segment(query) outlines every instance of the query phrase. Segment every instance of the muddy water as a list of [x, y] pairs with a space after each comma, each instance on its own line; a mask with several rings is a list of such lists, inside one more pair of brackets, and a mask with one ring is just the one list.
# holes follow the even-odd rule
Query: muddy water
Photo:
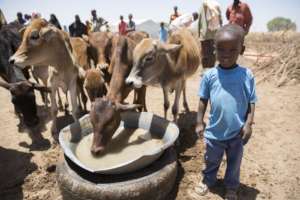
[[93, 170], [108, 169], [115, 167], [136, 159], [145, 154], [150, 153], [162, 147], [164, 142], [160, 139], [151, 138], [149, 133], [143, 129], [118, 129], [114, 136], [116, 135], [109, 144], [104, 152], [100, 156], [95, 157], [91, 154], [90, 150], [92, 143], [93, 133], [86, 136], [80, 141], [77, 147], [75, 152], [78, 159], [85, 165]]

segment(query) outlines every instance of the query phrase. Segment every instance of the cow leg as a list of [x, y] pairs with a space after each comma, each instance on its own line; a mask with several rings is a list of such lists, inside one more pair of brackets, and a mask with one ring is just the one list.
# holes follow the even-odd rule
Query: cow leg
[[56, 93], [58, 89], [53, 83], [52, 81], [51, 94], [50, 93], [51, 104], [51, 109], [52, 125], [51, 130], [52, 136], [55, 141], [58, 141], [58, 133], [57, 124], [57, 120], [56, 115], [57, 117], [58, 109], [56, 99]]
[[57, 89], [58, 101], [58, 105], [59, 105], [58, 109], [61, 111], [65, 111], [64, 110], [61, 98], [60, 94], [59, 89]]
[[143, 107], [138, 109], [141, 113], [143, 111], [147, 112], [146, 101], [146, 86], [143, 86], [143, 87], [134, 91], [134, 103], [137, 104], [143, 105]]
[[163, 87], [164, 102], [164, 118], [167, 119], [167, 112], [170, 105], [168, 95], [169, 88], [167, 87]]
[[74, 121], [77, 121], [78, 117], [77, 116], [79, 115], [78, 111], [78, 107], [77, 96], [78, 98], [77, 91], [78, 91], [77, 87], [76, 80], [73, 81], [72, 80], [70, 86], [69, 84], [69, 89], [71, 98], [72, 110], [72, 115], [74, 119]]
[[183, 87], [183, 81], [178, 81], [176, 85], [175, 92], [175, 96], [174, 103], [172, 107], [172, 113], [174, 118], [174, 122], [177, 123], [177, 119], [179, 104], [180, 97]]
[[186, 80], [184, 80], [183, 83], [183, 107], [184, 107], [186, 112], [190, 112], [190, 110], [187, 102], [186, 93]]
[[65, 115], [69, 115], [69, 111], [68, 107], [69, 109], [69, 104], [68, 91], [66, 91], [65, 94], [65, 102], [64, 109]]

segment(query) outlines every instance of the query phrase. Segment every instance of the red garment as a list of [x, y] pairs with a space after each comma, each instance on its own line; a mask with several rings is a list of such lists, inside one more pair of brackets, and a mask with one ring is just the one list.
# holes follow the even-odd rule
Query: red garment
[[237, 7], [235, 7], [232, 5], [227, 8], [226, 15], [228, 21], [229, 19], [229, 23], [236, 24], [240, 25], [246, 32], [248, 32], [252, 23], [252, 15], [249, 6], [245, 3], [240, 2]]
[[127, 31], [127, 26], [126, 22], [122, 21], [119, 23], [119, 34], [124, 35], [126, 35]]

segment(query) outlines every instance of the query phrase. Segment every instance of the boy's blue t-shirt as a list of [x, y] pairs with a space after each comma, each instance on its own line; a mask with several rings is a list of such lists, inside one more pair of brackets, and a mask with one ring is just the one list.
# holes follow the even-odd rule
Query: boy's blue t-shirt
[[249, 103], [254, 103], [257, 101], [254, 77], [252, 73], [249, 69], [242, 67], [238, 65], [238, 66], [232, 69], [223, 69], [218, 66], [207, 71], [204, 75], [201, 82], [198, 95], [204, 99], [210, 100], [211, 110], [210, 109], [209, 123], [206, 128], [204, 135], [206, 138], [218, 140], [227, 140], [236, 136], [240, 131], [246, 120], [246, 116]]

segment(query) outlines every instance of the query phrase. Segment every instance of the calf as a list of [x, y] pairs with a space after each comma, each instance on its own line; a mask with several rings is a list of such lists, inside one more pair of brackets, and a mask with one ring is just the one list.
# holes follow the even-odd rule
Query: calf
[[134, 64], [129, 76], [126, 81], [127, 85], [131, 85], [136, 88], [140, 88], [144, 85], [151, 85], [160, 84], [163, 90], [164, 96], [164, 115], [167, 119], [167, 111], [169, 107], [168, 92], [175, 89], [175, 98], [172, 110], [175, 122], [177, 119], [178, 109], [181, 92], [183, 92], [183, 104], [186, 111], [189, 111], [186, 96], [186, 79], [190, 76], [195, 73], [200, 63], [200, 50], [195, 39], [189, 31], [185, 29], [180, 29], [182, 30], [175, 31], [170, 37], [166, 45], [153, 39], [144, 39], [134, 48], [133, 58]]
[[10, 91], [12, 98], [12, 102], [14, 106], [16, 113], [20, 119], [26, 126], [31, 127], [36, 126], [39, 121], [37, 114], [37, 108], [34, 90], [35, 89], [43, 91], [47, 91], [46, 87], [42, 87], [37, 84], [33, 84], [29, 82], [25, 76], [28, 74], [27, 69], [23, 71], [27, 74], [24, 74], [22, 70], [16, 67], [8, 62], [9, 58], [15, 51], [21, 42], [21, 38], [18, 32], [19, 26], [14, 24], [10, 24], [2, 27], [0, 31], [0, 75], [5, 82], [1, 82], [0, 86]]
[[56, 101], [56, 93], [59, 87], [67, 94], [68, 89], [70, 92], [72, 108], [72, 115], [75, 121], [77, 120], [78, 109], [77, 94], [78, 89], [77, 84], [79, 73], [79, 68], [74, 56], [69, 37], [66, 33], [58, 29], [43, 19], [35, 19], [25, 28], [22, 42], [15, 54], [10, 58], [10, 62], [15, 64], [23, 69], [26, 65], [32, 65], [51, 66], [49, 77], [49, 81], [51, 85], [51, 105], [52, 125], [51, 129], [54, 139], [57, 139], [58, 133], [56, 116], [57, 116], [58, 109]]
[[142, 105], [146, 111], [145, 102], [145, 93], [146, 89], [145, 87], [141, 88], [137, 95], [138, 97], [135, 102], [140, 104], [125, 105], [122, 103], [132, 89], [125, 84], [125, 80], [129, 73], [132, 67], [133, 60], [132, 59], [132, 53], [136, 43], [129, 38], [122, 36], [115, 36], [114, 50], [112, 56], [112, 60], [109, 68], [112, 72], [112, 77], [109, 85], [108, 92], [106, 97], [96, 99], [91, 108], [91, 120], [93, 127], [94, 135], [91, 150], [92, 154], [98, 154], [102, 152], [111, 139], [113, 134], [119, 125], [121, 118], [119, 113], [125, 110], [130, 110], [138, 108], [141, 110]]

